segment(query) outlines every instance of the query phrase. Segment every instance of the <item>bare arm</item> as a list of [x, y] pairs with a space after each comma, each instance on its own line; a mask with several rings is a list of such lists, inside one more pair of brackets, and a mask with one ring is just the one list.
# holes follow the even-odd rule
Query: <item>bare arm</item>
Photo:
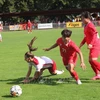
[[39, 71], [35, 71], [33, 78], [29, 81], [32, 81], [38, 79], [40, 76], [40, 72]]
[[80, 48], [85, 44], [86, 40], [86, 38], [84, 37], [80, 44], [79, 48]]
[[52, 49], [57, 47], [58, 45], [56, 42], [55, 44], [48, 48], [42, 50], [48, 51]]
[[32, 69], [32, 67], [29, 67], [27, 74], [25, 79], [28, 79], [31, 73]]
[[41, 69], [40, 71], [35, 71], [34, 76], [30, 81], [32, 81], [38, 79], [42, 74], [45, 69]]
[[28, 71], [25, 78], [22, 82], [24, 83], [28, 83], [29, 81], [29, 77], [31, 73], [32, 69], [32, 67], [29, 67]]
[[82, 69], [85, 70], [86, 68], [85, 64], [84, 63], [83, 55], [81, 51], [78, 53], [80, 58], [81, 64]]

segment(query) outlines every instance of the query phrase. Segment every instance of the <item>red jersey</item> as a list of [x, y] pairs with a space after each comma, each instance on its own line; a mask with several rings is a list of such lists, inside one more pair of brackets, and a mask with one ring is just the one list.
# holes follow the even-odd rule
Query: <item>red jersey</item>
[[63, 38], [59, 38], [56, 42], [58, 45], [60, 49], [60, 53], [63, 58], [69, 60], [70, 59], [74, 59], [72, 58], [77, 55], [75, 54], [80, 51], [79, 47], [77, 46], [76, 45], [71, 39], [69, 42], [70, 43], [64, 44], [64, 43], [62, 39]]
[[32, 26], [32, 24], [29, 20], [27, 24], [28, 26]]
[[99, 40], [99, 36], [97, 31], [93, 23], [91, 22], [89, 22], [84, 28], [84, 38], [81, 43], [82, 44], [84, 44], [86, 42], [87, 44], [91, 44], [94, 48], [94, 46], [98, 46]]

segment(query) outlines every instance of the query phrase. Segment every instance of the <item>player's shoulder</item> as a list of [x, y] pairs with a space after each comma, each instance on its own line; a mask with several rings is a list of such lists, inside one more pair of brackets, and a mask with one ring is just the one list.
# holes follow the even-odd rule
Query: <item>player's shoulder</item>
[[76, 43], [74, 41], [70, 39], [69, 41], [70, 45], [72, 43]]
[[62, 41], [62, 38], [61, 37], [56, 40], [58, 41]]
[[35, 59], [40, 60], [42, 58], [38, 56], [34, 56]]
[[72, 40], [70, 40], [69, 45], [76, 45], [76, 43]]
[[90, 28], [94, 28], [94, 26], [93, 22], [89, 22], [91, 23], [88, 23], [88, 27]]

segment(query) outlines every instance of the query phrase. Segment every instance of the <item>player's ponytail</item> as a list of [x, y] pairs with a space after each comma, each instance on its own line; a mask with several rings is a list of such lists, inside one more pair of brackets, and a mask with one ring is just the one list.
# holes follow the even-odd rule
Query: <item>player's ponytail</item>
[[34, 55], [32, 53], [32, 51], [36, 51], [37, 49], [38, 48], [33, 48], [32, 46], [34, 42], [37, 38], [35, 37], [34, 36], [32, 40], [31, 40], [29, 44], [27, 44], [29, 51], [25, 53], [24, 57], [27, 58], [32, 57], [33, 59]]
[[38, 48], [33, 48], [32, 46], [34, 42], [37, 38], [35, 37], [29, 42], [31, 43], [27, 44], [27, 45], [29, 49], [30, 54], [32, 51], [36, 51], [37, 49]]

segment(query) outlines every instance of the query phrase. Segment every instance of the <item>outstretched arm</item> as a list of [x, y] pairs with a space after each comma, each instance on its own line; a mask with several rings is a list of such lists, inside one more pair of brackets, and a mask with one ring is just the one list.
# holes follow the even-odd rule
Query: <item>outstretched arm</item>
[[21, 82], [26, 83], [29, 81], [29, 77], [31, 73], [32, 69], [32, 67], [29, 67], [28, 71], [25, 78], [25, 79]]
[[25, 79], [28, 79], [31, 73], [32, 69], [32, 67], [29, 67], [27, 74]]
[[40, 72], [39, 71], [35, 71], [33, 78], [30, 80], [30, 82], [35, 80], [39, 78], [40, 76]]
[[85, 44], [86, 40], [86, 38], [84, 37], [80, 44], [79, 48], [80, 48]]
[[57, 47], [58, 45], [56, 42], [55, 44], [48, 48], [43, 49], [43, 50], [48, 51], [52, 49]]
[[83, 55], [81, 51], [78, 52], [80, 53], [78, 53], [80, 58], [81, 64], [82, 69], [85, 70], [86, 68], [85, 64], [84, 63]]

